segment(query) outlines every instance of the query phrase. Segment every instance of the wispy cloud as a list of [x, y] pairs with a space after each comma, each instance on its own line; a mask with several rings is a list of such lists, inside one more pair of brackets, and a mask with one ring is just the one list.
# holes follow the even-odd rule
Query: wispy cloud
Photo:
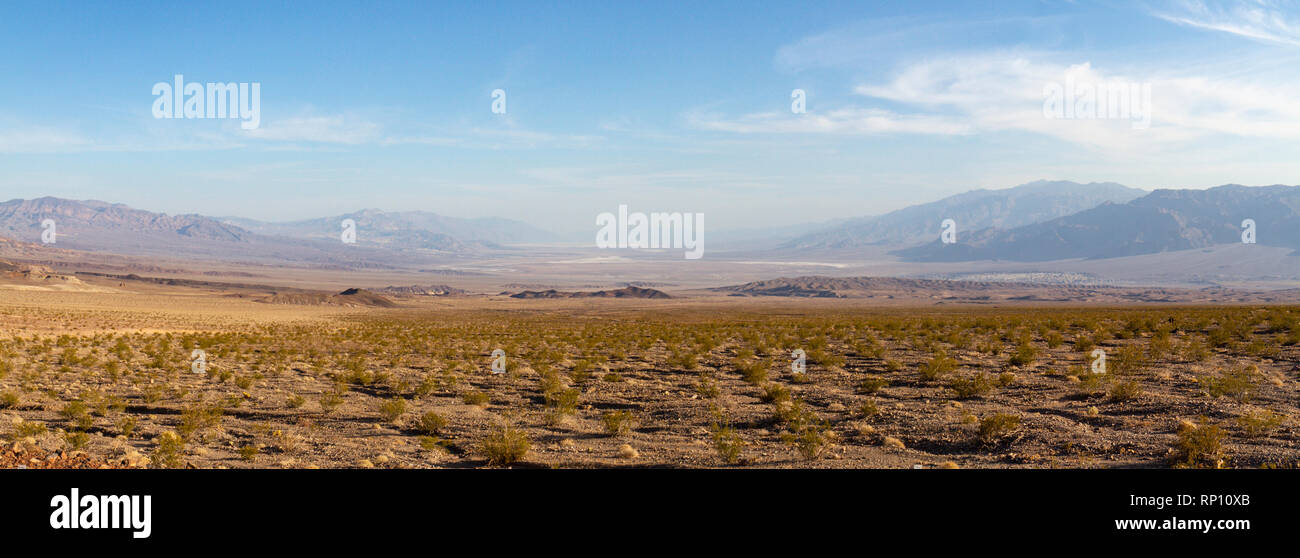
[[[861, 104], [799, 114], [766, 111], [732, 117], [692, 114], [688, 119], [696, 128], [745, 134], [909, 134], [964, 135], [1006, 131], [1029, 132], [1104, 151], [1148, 150], [1179, 145], [1191, 140], [1219, 134], [1260, 139], [1300, 139], [1300, 106], [1293, 101], [1294, 82], [1281, 83], [1274, 80], [1249, 81], [1245, 78], [1104, 71], [1087, 62], [1070, 64], [1052, 61], [1049, 54], [981, 53], [931, 59], [906, 65], [884, 81], [860, 84], [853, 91], [868, 99]], [[1134, 129], [1129, 120], [1052, 119], [1044, 116], [1045, 86], [1069, 82], [1080, 84], [1151, 84], [1152, 121], [1149, 129]]]
[[93, 142], [78, 132], [46, 127], [31, 127], [27, 128], [0, 131], [0, 153], [50, 153], [87, 150], [93, 147]]
[[1255, 40], [1290, 46], [1300, 46], [1300, 19], [1293, 15], [1300, 4], [1288, 1], [1256, 0], [1239, 0], [1224, 2], [1209, 2], [1185, 0], [1153, 12], [1156, 17], [1181, 25], [1227, 33]]
[[310, 116], [292, 118], [268, 122], [256, 129], [247, 131], [246, 135], [256, 139], [277, 141], [331, 143], [353, 145], [373, 142], [380, 139], [382, 128], [379, 124], [356, 117], [344, 115]]
[[818, 113], [794, 114], [778, 112], [753, 113], [731, 118], [716, 114], [692, 113], [686, 115], [687, 122], [694, 127], [703, 130], [750, 134], [759, 133], [783, 133], [865, 135], [900, 133], [954, 135], [964, 135], [976, 132], [971, 123], [943, 115], [903, 114], [877, 108], [846, 107]]

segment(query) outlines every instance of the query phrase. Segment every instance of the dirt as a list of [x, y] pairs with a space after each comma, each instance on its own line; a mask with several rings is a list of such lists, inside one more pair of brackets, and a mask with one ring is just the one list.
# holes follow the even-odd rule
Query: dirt
[[[936, 306], [931, 299], [883, 307], [868, 299], [792, 299], [683, 296], [665, 300], [591, 298], [526, 300], [478, 296], [404, 298], [400, 308], [267, 305], [213, 290], [151, 284], [112, 293], [0, 290], [0, 395], [13, 394], [18, 401], [1, 410], [0, 433], [13, 443], [27, 437], [18, 425], [44, 425], [31, 456], [85, 451], [86, 461], [54, 459], [54, 466], [161, 466], [159, 439], [167, 432], [184, 432], [181, 467], [488, 467], [485, 441], [508, 423], [529, 438], [529, 450], [512, 467], [767, 467], [792, 468], [937, 467], [1295, 467], [1300, 461], [1297, 424], [1300, 308], [1292, 306], [1207, 306], [1084, 307], [1045, 303]], [[1112, 372], [1092, 394], [1084, 390], [1092, 357], [1073, 342], [1094, 335], [1111, 360]], [[1184, 456], [1186, 432], [1220, 429], [1219, 444], [1203, 455]], [[1240, 372], [1249, 393], [1212, 395], [1210, 388]], [[922, 374], [940, 350], [955, 362], [953, 369], [927, 381]], [[1013, 427], [981, 437], [981, 421], [993, 425], [1003, 414], [1017, 419]], [[976, 382], [984, 374], [986, 391], [963, 397], [953, 385]], [[606, 421], [626, 410], [628, 432], [612, 435]], [[806, 374], [795, 376], [791, 368], [795, 348], [806, 351]], [[1035, 354], [1027, 362], [1011, 363], [1024, 338]], [[505, 351], [507, 373], [493, 374], [494, 348]], [[205, 369], [196, 374], [192, 355], [196, 346], [206, 352]], [[787, 389], [790, 402], [764, 401], [768, 390]], [[740, 448], [733, 463], [719, 449], [728, 438]], [[1128, 370], [1116, 361], [1124, 353], [1145, 355]], [[432, 411], [444, 425], [427, 431], [420, 421]], [[86, 433], [84, 444], [73, 448], [76, 432]], [[1127, 396], [1117, 385], [1136, 385]]]

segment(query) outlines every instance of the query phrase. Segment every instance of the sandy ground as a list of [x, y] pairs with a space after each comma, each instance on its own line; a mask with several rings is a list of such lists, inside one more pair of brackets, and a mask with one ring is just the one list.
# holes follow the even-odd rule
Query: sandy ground
[[[227, 291], [89, 281], [101, 293], [0, 288], [0, 435], [6, 435], [7, 467], [23, 460], [84, 466], [277, 467], [477, 467], [511, 461], [513, 466], [574, 467], [1171, 467], [1296, 467], [1298, 462], [1296, 408], [1300, 309], [1293, 307], [934, 307], [932, 303], [881, 307], [868, 301], [714, 297], [661, 300], [517, 300], [499, 296], [400, 299], [396, 309], [261, 304]], [[528, 450], [512, 459], [488, 446], [507, 424], [528, 441]], [[1110, 356], [1111, 374], [1090, 376], [1091, 349], [1080, 338], [1092, 340]], [[493, 349], [506, 352], [507, 374], [492, 374]], [[792, 374], [792, 352], [805, 351], [806, 374]], [[194, 372], [193, 349], [206, 352], [202, 372]], [[1031, 347], [1027, 362], [1010, 359], [1023, 346]]]

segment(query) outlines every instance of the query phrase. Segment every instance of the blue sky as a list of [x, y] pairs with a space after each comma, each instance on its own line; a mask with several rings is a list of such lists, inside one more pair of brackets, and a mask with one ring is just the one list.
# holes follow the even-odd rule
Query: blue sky
[[[634, 210], [705, 212], [712, 229], [787, 224], [878, 213], [976, 188], [1001, 188], [1041, 178], [1117, 182], [1141, 188], [1300, 183], [1300, 9], [1296, 2], [1254, 0], [1223, 2], [736, 2], [208, 3], [4, 3], [0, 12], [0, 198], [54, 196], [120, 202], [148, 210], [288, 220], [337, 214], [365, 207], [515, 218], [557, 231], [591, 231], [596, 214], [628, 203]], [[199, 82], [260, 82], [261, 127], [246, 132], [233, 120], [153, 119], [151, 87], [178, 74]], [[1059, 120], [1043, 116], [1044, 84], [1066, 81], [1151, 85], [1151, 126], [1136, 130], [1128, 120]], [[807, 113], [792, 114], [790, 94], [796, 88], [807, 91]], [[507, 114], [491, 113], [491, 91], [506, 90]]]

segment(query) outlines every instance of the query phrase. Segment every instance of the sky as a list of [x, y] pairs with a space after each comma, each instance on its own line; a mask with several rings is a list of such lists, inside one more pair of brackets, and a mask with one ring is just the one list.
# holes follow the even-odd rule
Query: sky
[[[556, 232], [593, 231], [595, 216], [626, 203], [633, 211], [701, 212], [713, 229], [766, 227], [876, 214], [978, 188], [1004, 188], [1035, 180], [1112, 181], [1144, 189], [1300, 183], [1300, 3], [1293, 1], [1145, 1], [859, 2], [213, 2], [4, 2], [0, 12], [0, 200], [46, 196], [111, 201], [153, 211], [285, 221], [335, 215], [364, 208], [429, 211], [451, 216], [513, 218]], [[259, 127], [244, 130], [238, 119], [154, 118], [154, 86], [179, 74], [188, 82], [255, 83], [260, 86]], [[1054, 91], [1098, 90], [1124, 91], [1133, 109], [1126, 117], [1081, 118], [1100, 104], [1050, 103]], [[493, 112], [494, 90], [505, 91], [505, 113]], [[803, 90], [804, 112], [793, 110], [795, 89]]]

